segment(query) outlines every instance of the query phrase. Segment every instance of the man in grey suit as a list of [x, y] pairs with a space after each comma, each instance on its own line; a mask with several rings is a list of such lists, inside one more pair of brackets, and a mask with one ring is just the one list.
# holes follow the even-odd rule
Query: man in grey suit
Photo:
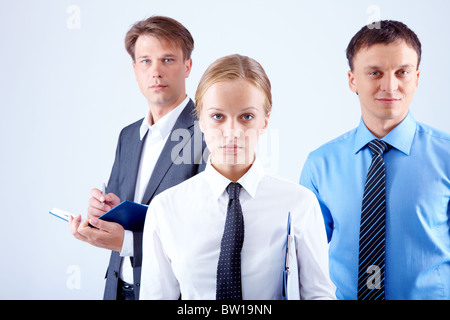
[[185, 80], [189, 75], [192, 65], [191, 54], [194, 44], [191, 34], [184, 26], [171, 18], [154, 16], [133, 25], [126, 35], [125, 46], [132, 59], [135, 76], [141, 91], [148, 101], [149, 110], [145, 117], [126, 127], [121, 131], [117, 147], [115, 159], [105, 195], [99, 189], [92, 189], [88, 212], [88, 219], [81, 221], [81, 216], [71, 218], [69, 224], [72, 234], [78, 239], [99, 247], [112, 250], [111, 257], [107, 273], [104, 299], [131, 300], [139, 298], [139, 293], [142, 253], [142, 232], [125, 230], [119, 224], [98, 219], [97, 218], [126, 199], [148, 205], [155, 195], [193, 176], [204, 169], [203, 152], [205, 147], [200, 130], [196, 127], [193, 101], [186, 95]]

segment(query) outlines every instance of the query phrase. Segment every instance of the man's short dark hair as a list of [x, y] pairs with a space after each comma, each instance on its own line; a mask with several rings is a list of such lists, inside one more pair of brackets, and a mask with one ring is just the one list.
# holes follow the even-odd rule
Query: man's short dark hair
[[133, 61], [135, 61], [135, 44], [140, 35], [149, 35], [157, 38], [166, 40], [180, 48], [182, 51], [184, 60], [191, 58], [191, 54], [194, 48], [194, 41], [190, 32], [179, 22], [171, 18], [163, 16], [153, 16], [148, 19], [136, 22], [127, 33], [125, 39], [125, 46]]
[[421, 59], [421, 44], [416, 34], [403, 23], [398, 21], [390, 20], [383, 20], [367, 26], [365, 26], [358, 32], [354, 36], [351, 40], [347, 48], [346, 53], [350, 69], [353, 70], [353, 61], [355, 56], [360, 49], [369, 47], [376, 44], [390, 44], [394, 42], [403, 40], [408, 45], [416, 51], [418, 58], [417, 67], [418, 69]]

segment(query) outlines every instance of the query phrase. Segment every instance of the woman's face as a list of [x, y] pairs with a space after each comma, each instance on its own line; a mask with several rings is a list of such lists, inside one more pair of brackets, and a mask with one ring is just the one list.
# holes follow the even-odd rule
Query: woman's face
[[206, 143], [211, 153], [211, 162], [215, 165], [224, 165], [228, 166], [241, 165], [249, 165], [253, 163], [255, 155], [255, 150], [259, 136], [267, 128], [269, 115], [266, 115], [264, 110], [265, 96], [263, 91], [248, 81], [239, 79], [219, 82], [212, 85], [205, 93], [203, 97], [203, 105], [199, 117], [200, 123], [200, 127], [204, 134]]

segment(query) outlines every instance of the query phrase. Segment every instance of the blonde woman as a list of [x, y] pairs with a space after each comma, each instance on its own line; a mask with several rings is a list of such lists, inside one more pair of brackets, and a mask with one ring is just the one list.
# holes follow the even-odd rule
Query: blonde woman
[[178, 299], [181, 294], [181, 299], [281, 299], [286, 250], [287, 220], [290, 212], [291, 226], [295, 240], [296, 259], [299, 271], [289, 277], [298, 278], [298, 291], [302, 299], [335, 299], [328, 269], [327, 243], [323, 219], [318, 202], [313, 193], [301, 186], [265, 173], [255, 151], [258, 138], [267, 128], [272, 105], [271, 88], [270, 82], [260, 64], [251, 58], [238, 55], [230, 55], [217, 60], [208, 68], [200, 81], [196, 94], [196, 111], [210, 154], [205, 171], [155, 197], [148, 210], [144, 230], [141, 299]]

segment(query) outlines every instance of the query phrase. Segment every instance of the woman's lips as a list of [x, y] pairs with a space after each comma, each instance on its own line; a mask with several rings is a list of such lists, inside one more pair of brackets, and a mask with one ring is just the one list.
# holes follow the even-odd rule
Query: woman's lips
[[235, 144], [227, 144], [222, 146], [222, 149], [224, 153], [237, 153], [238, 150], [242, 148], [241, 147]]

